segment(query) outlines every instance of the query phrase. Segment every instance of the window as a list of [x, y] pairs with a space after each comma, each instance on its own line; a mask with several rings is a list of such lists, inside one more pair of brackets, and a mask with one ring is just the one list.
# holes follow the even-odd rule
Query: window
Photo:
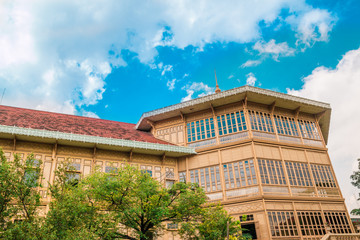
[[183, 172], [179, 172], [179, 182], [186, 182], [186, 172], [185, 171]]
[[207, 192], [209, 192], [221, 190], [221, 184], [219, 166], [215, 166], [211, 167], [194, 170], [190, 170], [190, 178], [192, 183], [197, 183]]
[[81, 168], [81, 164], [77, 162], [70, 162], [67, 167], [66, 175], [67, 177], [67, 181], [70, 185], [75, 186], [78, 184], [81, 178], [81, 171], [80, 173]]
[[167, 229], [170, 230], [177, 230], [178, 228], [178, 224], [176, 223], [167, 223]]
[[153, 175], [152, 166], [148, 166], [142, 165], [140, 167], [141, 172], [144, 173], [148, 173], [150, 176], [151, 178]]
[[175, 181], [171, 180], [166, 180], [166, 188], [170, 188], [174, 185]]
[[282, 212], [278, 211], [273, 211], [275, 212], [268, 212], [268, 217], [270, 225], [271, 235], [274, 236], [298, 236], [298, 232], [296, 226], [295, 218], [293, 212], [287, 211]]
[[36, 168], [26, 168], [24, 175], [24, 181], [26, 185], [33, 188], [38, 186], [38, 182], [40, 174], [40, 169]]
[[118, 172], [118, 168], [111, 166], [106, 166], [105, 169], [105, 173], [112, 173], [116, 174]]
[[274, 115], [275, 122], [278, 134], [288, 135], [290, 136], [294, 136], [298, 137], [299, 135], [296, 124], [294, 118], [291, 118], [283, 116]]
[[155, 173], [155, 178], [160, 181], [161, 179], [161, 167], [156, 166], [154, 167]]
[[320, 235], [324, 235], [325, 233], [325, 228], [321, 214], [321, 212], [311, 211], [313, 212], [297, 212], [299, 224], [300, 225], [301, 233], [304, 236]]
[[274, 130], [270, 115], [271, 114], [261, 112], [253, 111], [249, 111], [249, 116], [252, 130], [262, 131], [267, 132], [274, 133]]
[[330, 187], [335, 188], [336, 186], [334, 178], [329, 165], [321, 165], [311, 164], [311, 168], [314, 178], [316, 186], [321, 187]]
[[326, 223], [330, 225], [332, 234], [333, 233], [351, 233], [351, 230], [349, 222], [345, 212], [324, 212]]
[[233, 163], [225, 164], [224, 163], [223, 167], [225, 182], [225, 188], [228, 189], [243, 187], [252, 185], [257, 184], [257, 182], [253, 160], [251, 159], [252, 160], [247, 160]]
[[309, 166], [305, 163], [291, 162], [285, 162], [286, 167], [289, 178], [290, 185], [295, 186], [311, 186], [313, 185], [311, 181], [310, 173], [308, 167]]
[[220, 136], [237, 132], [244, 131], [247, 129], [246, 126], [245, 118], [243, 110], [238, 112], [230, 113], [218, 116], [217, 117], [217, 121], [219, 130], [219, 134]]
[[319, 140], [321, 139], [320, 136], [320, 135], [315, 122], [311, 122], [306, 120], [298, 120], [299, 126], [301, 133], [301, 134], [303, 138], [307, 138]]
[[259, 159], [258, 162], [260, 171], [260, 175], [262, 183], [264, 184], [285, 185], [286, 183], [285, 177], [281, 161], [269, 160]]
[[187, 124], [187, 130], [188, 142], [191, 142], [205, 139], [215, 137], [215, 132], [214, 121], [212, 117], [210, 118], [195, 121], [188, 123]]
[[174, 179], [175, 177], [174, 168], [172, 168], [166, 167], [165, 170], [166, 178], [170, 179]]
[[253, 221], [254, 221], [254, 215], [252, 214], [245, 214], [239, 217], [240, 221], [240, 222]]

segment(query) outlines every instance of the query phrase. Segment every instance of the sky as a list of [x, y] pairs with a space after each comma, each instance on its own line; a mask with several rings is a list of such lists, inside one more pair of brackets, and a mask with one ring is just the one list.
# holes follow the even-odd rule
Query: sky
[[358, 190], [351, 186], [349, 175], [358, 168], [356, 159], [360, 157], [360, 17], [360, 2], [356, 0], [316, 0], [312, 1], [294, 0], [241, 0], [235, 1], [197, 0], [148, 1], [130, 0], [83, 1], [57, 0], [0, 0], [0, 94], [1, 104], [133, 123], [137, 122], [143, 112], [152, 110], [213, 93], [215, 89], [215, 68], [221, 90], [226, 90], [245, 85], [250, 85], [330, 103], [332, 111], [328, 149], [335, 171], [349, 210], [360, 207], [360, 203], [356, 201]]

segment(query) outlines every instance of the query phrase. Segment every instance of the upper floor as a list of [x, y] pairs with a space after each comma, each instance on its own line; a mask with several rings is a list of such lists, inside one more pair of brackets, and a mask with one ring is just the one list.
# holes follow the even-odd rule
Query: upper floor
[[253, 139], [290, 144], [310, 146], [320, 148], [325, 148], [328, 136], [331, 109], [328, 104], [248, 86], [214, 94], [143, 114], [137, 125], [137, 129], [150, 130], [156, 138], [182, 146], [194, 147], [198, 150], [248, 139]]

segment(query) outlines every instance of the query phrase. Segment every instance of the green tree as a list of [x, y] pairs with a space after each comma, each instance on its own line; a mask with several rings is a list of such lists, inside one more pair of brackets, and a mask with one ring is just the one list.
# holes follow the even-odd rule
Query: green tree
[[40, 171], [41, 161], [34, 159], [33, 154], [29, 154], [27, 158], [23, 160], [18, 155], [14, 155], [12, 162], [7, 160], [1, 148], [0, 151], [0, 232], [0, 236], [9, 240], [15, 231], [17, 235], [25, 235], [30, 232], [25, 229], [38, 228], [39, 220], [37, 217], [37, 211], [40, 204], [40, 196], [36, 188], [40, 185], [41, 174]]
[[[360, 159], [357, 159], [358, 163], [358, 169], [359, 169], [358, 171], [354, 171], [352, 175], [350, 177], [352, 181], [351, 180], [352, 185], [353, 185], [359, 189], [360, 189]], [[351, 212], [351, 214], [356, 215], [360, 215], [360, 209], [353, 209]], [[360, 200], [360, 198], [356, 199], [359, 200]]]
[[133, 240], [138, 239], [142, 240], [147, 239], [152, 239], [163, 229], [165, 222], [182, 222], [193, 217], [201, 213], [201, 206], [206, 202], [206, 196], [202, 189], [193, 184], [177, 183], [170, 188], [166, 188], [147, 173], [142, 172], [135, 168], [130, 166], [126, 166], [121, 170], [111, 174], [96, 172], [81, 182], [94, 204], [100, 205], [102, 210], [107, 212], [107, 216], [113, 222], [117, 223], [115, 228], [113, 234], [122, 239], [129, 239]]
[[181, 224], [179, 231], [180, 236], [184, 239], [189, 240], [213, 240], [226, 239], [228, 229], [230, 239], [241, 239], [241, 226], [240, 221], [235, 221], [219, 203], [218, 205], [209, 205], [201, 209], [201, 214], [194, 217], [188, 221]]
[[50, 209], [47, 215], [45, 222], [42, 227], [43, 231], [47, 233], [47, 239], [64, 239], [68, 240], [73, 239], [111, 239], [111, 237], [106, 236], [106, 233], [113, 229], [114, 225], [106, 219], [106, 214], [102, 213], [101, 205], [95, 203], [88, 194], [85, 184], [78, 180], [73, 172], [74, 169], [69, 161], [65, 161], [61, 164], [59, 164], [57, 169], [55, 172], [55, 179], [54, 184], [50, 185], [50, 190], [52, 197], [52, 201], [50, 204]]

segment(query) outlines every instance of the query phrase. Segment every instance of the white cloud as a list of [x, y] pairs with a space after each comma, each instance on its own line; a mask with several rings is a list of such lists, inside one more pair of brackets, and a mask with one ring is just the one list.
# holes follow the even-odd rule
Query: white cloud
[[168, 80], [167, 82], [167, 86], [170, 91], [171, 89], [171, 91], [175, 89], [175, 87], [176, 79], [171, 79], [173, 80]]
[[254, 74], [252, 73], [250, 73], [246, 75], [247, 79], [246, 80], [246, 85], [254, 86], [257, 80]]
[[336, 17], [326, 10], [320, 9], [310, 9], [312, 10], [306, 11], [296, 18], [294, 15], [288, 17], [287, 20], [295, 29], [297, 33], [297, 37], [298, 39], [297, 44], [303, 44], [306, 46], [310, 46], [316, 42], [321, 41], [328, 41], [329, 33], [332, 29], [337, 19]]
[[356, 189], [350, 185], [350, 176], [353, 170], [357, 170], [356, 158], [360, 158], [359, 135], [360, 137], [360, 112], [359, 108], [360, 98], [360, 48], [346, 53], [338, 64], [335, 69], [326, 68], [322, 66], [315, 69], [312, 74], [304, 78], [304, 84], [301, 90], [287, 90], [291, 94], [330, 103], [332, 108], [331, 123], [328, 145], [330, 157], [343, 194], [346, 200], [348, 210], [360, 207], [355, 199], [358, 195], [354, 196]]
[[198, 97], [207, 96], [205, 95], [213, 94], [215, 90], [213, 87], [210, 87], [202, 82], [194, 82], [190, 85], [186, 86], [185, 85], [182, 89], [186, 91], [187, 94], [188, 95], [181, 99], [181, 102], [187, 101], [193, 99], [195, 93], [197, 93], [197, 96], [194, 98]]
[[[264, 42], [262, 39], [254, 44], [253, 49], [258, 51], [260, 55], [270, 55], [276, 62], [280, 56], [290, 56], [294, 55], [295, 49], [289, 47], [287, 43], [285, 42], [280, 43], [276, 43], [274, 39], [273, 39], [268, 42]], [[257, 61], [256, 64], [260, 64]]]
[[243, 65], [242, 63], [241, 68], [252, 67], [257, 66], [263, 61], [259, 60], [250, 60], [246, 61]]
[[172, 72], [173, 68], [173, 66], [171, 65], [166, 65], [162, 67], [162, 71], [161, 75], [163, 76], [168, 72]]
[[140, 61], [156, 68], [154, 58], [157, 54], [156, 47], [165, 46], [184, 48], [191, 45], [200, 51], [206, 44], [217, 42], [225, 43], [230, 42], [244, 43], [261, 38], [260, 21], [270, 23], [275, 21], [282, 10], [289, 9], [291, 15], [287, 20], [295, 30], [301, 40], [308, 42], [312, 39], [319, 41], [325, 39], [331, 29], [331, 14], [325, 10], [314, 9], [303, 0], [297, 1], [288, 0], [260, 1], [231, 1], [201, 0], [197, 1], [185, 0], [163, 1], [157, 0], [147, 1], [133, 0], [121, 1], [111, 0], [106, 2], [90, 0], [84, 5], [83, 1], [60, 0], [49, 1], [43, 0], [34, 1], [6, 0], [0, 2], [0, 86], [8, 88], [3, 103], [13, 105], [74, 113], [83, 106], [96, 104], [101, 100], [106, 89], [105, 79], [111, 72], [113, 68], [127, 65], [120, 55], [121, 50], [129, 50], [136, 53]]

